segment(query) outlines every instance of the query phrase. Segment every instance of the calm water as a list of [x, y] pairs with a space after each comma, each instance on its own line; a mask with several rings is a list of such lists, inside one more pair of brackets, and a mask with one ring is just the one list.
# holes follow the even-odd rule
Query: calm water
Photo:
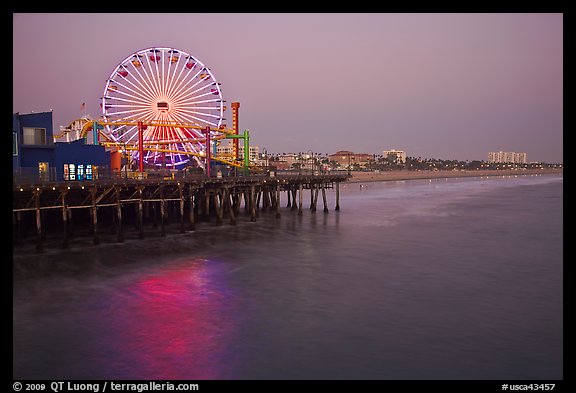
[[228, 225], [198, 224], [196, 232], [86, 248], [80, 253], [48, 250], [35, 264], [58, 263], [58, 269], [38, 277], [17, 264], [13, 293], [13, 378], [58, 379], [563, 379], [563, 179], [561, 175], [421, 180], [343, 185], [341, 189], [341, 212], [334, 212], [334, 191], [329, 192], [330, 213], [304, 211], [302, 218], [284, 208], [278, 221], [273, 213], [261, 215], [256, 224], [243, 217], [235, 227]]

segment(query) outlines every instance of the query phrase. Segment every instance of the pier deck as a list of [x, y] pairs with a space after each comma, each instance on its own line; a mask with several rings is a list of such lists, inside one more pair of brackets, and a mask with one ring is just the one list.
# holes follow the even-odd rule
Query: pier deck
[[280, 203], [282, 191], [287, 195], [287, 207], [301, 215], [303, 211], [304, 190], [310, 190], [310, 210], [316, 212], [318, 193], [322, 194], [324, 212], [329, 213], [326, 190], [336, 188], [335, 210], [339, 210], [339, 184], [350, 177], [345, 174], [314, 174], [269, 176], [263, 175], [224, 177], [189, 176], [176, 179], [128, 179], [124, 178], [83, 181], [50, 182], [13, 184], [13, 250], [28, 236], [35, 236], [36, 252], [43, 252], [47, 232], [56, 233], [62, 240], [61, 247], [68, 248], [75, 228], [86, 228], [94, 244], [100, 244], [102, 231], [114, 231], [116, 242], [124, 242], [124, 228], [128, 225], [133, 225], [140, 238], [144, 238], [144, 226], [150, 223], [165, 237], [167, 222], [177, 220], [179, 224], [179, 232], [193, 231], [197, 222], [209, 222], [215, 219], [216, 225], [222, 225], [226, 218], [234, 226], [243, 206], [245, 216], [250, 216], [250, 221], [255, 222], [260, 211], [272, 211], [278, 219], [281, 215]]

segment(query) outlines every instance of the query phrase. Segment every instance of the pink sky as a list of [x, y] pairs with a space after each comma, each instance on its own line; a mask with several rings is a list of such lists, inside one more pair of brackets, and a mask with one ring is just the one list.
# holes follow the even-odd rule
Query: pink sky
[[23, 113], [53, 109], [55, 130], [82, 115], [80, 106], [85, 101], [89, 115], [100, 116], [99, 102], [107, 78], [119, 62], [132, 53], [151, 46], [172, 47], [191, 53], [209, 67], [222, 87], [224, 98], [229, 102], [240, 101], [240, 128], [251, 130], [252, 143], [273, 153], [307, 151], [331, 153], [341, 149], [377, 154], [392, 148], [405, 150], [409, 156], [486, 161], [488, 152], [501, 150], [527, 152], [529, 161], [561, 162], [563, 158], [563, 14], [552, 13], [490, 14], [298, 14], [63, 14], [13, 14], [13, 111]]

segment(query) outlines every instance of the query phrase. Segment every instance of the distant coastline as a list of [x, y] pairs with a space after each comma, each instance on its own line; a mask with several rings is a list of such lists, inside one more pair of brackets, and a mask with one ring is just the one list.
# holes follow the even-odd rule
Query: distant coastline
[[491, 170], [445, 171], [440, 170], [436, 171], [415, 171], [403, 170], [379, 172], [369, 172], [351, 171], [352, 177], [347, 181], [354, 183], [386, 181], [408, 180], [417, 179], [449, 178], [467, 177], [490, 176], [524, 175], [547, 174], [563, 174], [563, 169], [556, 169], [547, 168], [543, 169], [511, 170]]

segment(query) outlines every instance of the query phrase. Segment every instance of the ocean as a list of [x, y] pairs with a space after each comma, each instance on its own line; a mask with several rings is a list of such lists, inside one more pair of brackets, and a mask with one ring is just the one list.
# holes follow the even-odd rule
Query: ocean
[[199, 223], [196, 231], [109, 244], [50, 250], [38, 256], [14, 257], [13, 302], [13, 379], [208, 379], [261, 380], [295, 379], [420, 380], [544, 380], [563, 379], [563, 175], [522, 175], [341, 184], [339, 212], [334, 211], [334, 190], [328, 191], [329, 213], [322, 213], [321, 197], [315, 213], [308, 209], [306, 193], [303, 216], [283, 207], [278, 220], [273, 212], [260, 214], [255, 224], [242, 215], [236, 226]]

